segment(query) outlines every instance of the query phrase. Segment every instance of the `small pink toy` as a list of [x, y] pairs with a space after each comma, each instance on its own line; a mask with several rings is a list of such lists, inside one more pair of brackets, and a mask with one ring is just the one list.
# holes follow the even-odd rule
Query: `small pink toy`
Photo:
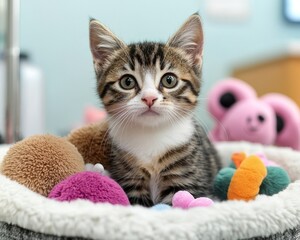
[[207, 207], [213, 205], [213, 201], [209, 198], [203, 197], [197, 198], [195, 199], [189, 192], [185, 191], [177, 191], [179, 192], [175, 193], [172, 199], [172, 204], [174, 208], [179, 208], [186, 209], [196, 207]]
[[268, 159], [265, 155], [266, 154], [261, 153], [257, 153], [254, 155], [257, 155], [262, 161], [266, 167], [271, 166], [276, 167], [280, 167], [279, 165], [272, 161]]
[[97, 122], [102, 120], [105, 119], [107, 114], [106, 114], [105, 110], [96, 108], [97, 107], [89, 106], [84, 109], [84, 122], [85, 124], [89, 124]]
[[208, 110], [215, 119], [216, 123], [214, 128], [210, 133], [210, 139], [213, 141], [247, 141], [269, 145], [273, 144], [279, 146], [290, 147], [297, 150], [300, 150], [300, 111], [296, 104], [289, 98], [281, 94], [274, 93], [265, 95], [258, 99], [255, 91], [248, 85], [244, 82], [236, 79], [226, 79], [216, 84], [208, 96]]
[[97, 172], [86, 171], [75, 174], [71, 176], [59, 183], [53, 188], [48, 197], [60, 201], [70, 201], [78, 199], [84, 199], [89, 200], [95, 203], [99, 202], [104, 203], [104, 202], [126, 206], [130, 204], [127, 196], [119, 184], [112, 179], [107, 176], [102, 175]]

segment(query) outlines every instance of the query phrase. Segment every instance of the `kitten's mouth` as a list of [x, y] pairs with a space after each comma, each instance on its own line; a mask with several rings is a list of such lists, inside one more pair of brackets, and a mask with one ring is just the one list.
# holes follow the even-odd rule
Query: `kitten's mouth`
[[156, 116], [161, 115], [155, 111], [151, 109], [149, 109], [147, 110], [140, 115], [141, 116]]

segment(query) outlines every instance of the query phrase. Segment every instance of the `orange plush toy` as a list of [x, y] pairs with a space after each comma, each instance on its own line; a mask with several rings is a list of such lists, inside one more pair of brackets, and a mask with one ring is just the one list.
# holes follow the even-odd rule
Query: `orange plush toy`
[[259, 193], [260, 187], [263, 181], [267, 175], [267, 171], [266, 167], [258, 156], [253, 155], [248, 157], [243, 153], [239, 154], [234, 154], [232, 158], [237, 168], [237, 169], [232, 178], [229, 186], [227, 196], [228, 200], [251, 200], [255, 198]]
[[262, 155], [252, 155], [248, 157], [245, 153], [234, 153], [232, 157], [233, 164], [229, 167], [221, 169], [215, 179], [214, 186], [215, 194], [222, 200], [243, 200], [247, 201], [255, 199], [258, 194], [264, 194], [270, 196], [279, 192], [286, 188], [290, 182], [290, 179], [286, 171], [273, 162], [268, 160]]

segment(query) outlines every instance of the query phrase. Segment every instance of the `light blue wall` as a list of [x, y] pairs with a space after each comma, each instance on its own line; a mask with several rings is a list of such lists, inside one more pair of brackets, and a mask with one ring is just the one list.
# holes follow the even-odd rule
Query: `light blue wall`
[[190, 14], [199, 11], [204, 22], [205, 38], [205, 52], [203, 76], [204, 81], [203, 92], [201, 97], [202, 107], [199, 108], [198, 117], [211, 127], [211, 122], [204, 110], [204, 104], [205, 92], [219, 79], [230, 74], [234, 66], [261, 58], [265, 58], [282, 53], [288, 41], [294, 38], [300, 39], [300, 26], [286, 24], [281, 15], [281, 0], [251, 0], [251, 16], [247, 21], [239, 23], [223, 23], [214, 21], [205, 13], [205, 0], [147, 0], [90, 0], [86, 1], [74, 0], [23, 0], [21, 4], [21, 49], [31, 53], [33, 62], [44, 70], [46, 85], [46, 108], [47, 130], [52, 133], [60, 133], [75, 123], [81, 120], [83, 108], [89, 104], [100, 104], [96, 97], [94, 73], [88, 43], [88, 21], [89, 17], [97, 18], [107, 25], [126, 42], [145, 40], [158, 40], [165, 41], [180, 25]]

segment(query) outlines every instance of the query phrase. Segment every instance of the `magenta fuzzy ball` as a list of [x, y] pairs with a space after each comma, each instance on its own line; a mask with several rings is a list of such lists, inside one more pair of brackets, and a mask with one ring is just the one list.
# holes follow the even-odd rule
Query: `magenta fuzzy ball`
[[99, 202], [104, 203], [104, 202], [126, 206], [130, 204], [127, 196], [119, 184], [112, 179], [106, 176], [104, 176], [96, 172], [81, 172], [71, 176], [59, 183], [53, 188], [48, 197], [60, 201], [70, 201], [78, 199], [84, 199], [89, 200], [95, 203]]

